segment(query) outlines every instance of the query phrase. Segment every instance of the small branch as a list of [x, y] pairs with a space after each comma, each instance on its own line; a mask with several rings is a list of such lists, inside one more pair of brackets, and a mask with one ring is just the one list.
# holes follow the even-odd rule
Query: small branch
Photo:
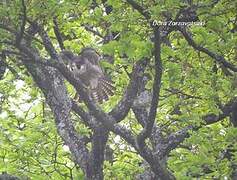
[[202, 99], [202, 98], [197, 96], [191, 95], [186, 93], [181, 90], [173, 88], [169, 88], [171, 89], [165, 89], [165, 91], [167, 91], [173, 94], [179, 94], [186, 97], [188, 99]]
[[203, 127], [204, 126], [208, 125], [213, 124], [222, 120], [229, 116], [231, 116], [231, 114], [233, 110], [234, 105], [237, 103], [237, 98], [234, 98], [231, 100], [222, 107], [224, 108], [221, 108], [222, 113], [221, 113], [218, 115], [213, 114], [211, 113], [204, 116], [201, 118], [205, 121], [201, 125], [197, 127], [193, 126], [190, 126], [186, 127], [179, 131], [171, 134], [167, 139], [168, 142], [166, 147], [164, 151], [164, 149], [159, 153], [163, 153], [162, 156], [169, 154], [170, 151], [178, 147], [185, 139], [189, 137], [190, 134], [189, 133], [190, 130], [194, 130], [196, 131]]
[[237, 104], [237, 99], [236, 97], [234, 98], [224, 105], [221, 109], [222, 113], [218, 115], [213, 114], [209, 114], [203, 117], [203, 120], [206, 122], [202, 125], [209, 125], [220, 121], [229, 116], [231, 116], [232, 110], [233, 112], [233, 107], [235, 104], [236, 102]]
[[141, 6], [134, 1], [132, 0], [126, 0], [127, 2], [128, 3], [142, 15], [146, 18], [145, 19], [149, 20], [151, 18], [149, 13], [146, 11], [148, 10], [146, 10]]
[[23, 54], [13, 51], [7, 50], [2, 50], [2, 54], [0, 54], [0, 61], [3, 65], [4, 66], [9, 69], [12, 74], [15, 75], [16, 78], [19, 78], [19, 73], [12, 67], [8, 64], [6, 60], [6, 56], [12, 55], [23, 56]]
[[55, 35], [59, 44], [61, 50], [64, 50], [65, 48], [62, 37], [61, 33], [58, 26], [57, 18], [55, 16], [53, 19], [54, 26], [53, 27]]
[[179, 31], [183, 34], [184, 38], [187, 40], [188, 44], [192, 46], [195, 49], [206, 54], [212, 58], [217, 62], [220, 64], [224, 64], [222, 65], [224, 66], [235, 72], [237, 72], [237, 67], [236, 67], [232, 64], [227, 61], [226, 60], [224, 57], [214, 53], [209, 50], [208, 49], [197, 44], [196, 43], [191, 36], [185, 29], [178, 27], [177, 27]]
[[95, 35], [103, 39], [104, 39], [104, 36], [98, 31], [94, 30], [92, 26], [85, 24], [83, 25], [82, 25], [85, 29], [86, 30], [92, 33], [94, 34], [92, 35]]

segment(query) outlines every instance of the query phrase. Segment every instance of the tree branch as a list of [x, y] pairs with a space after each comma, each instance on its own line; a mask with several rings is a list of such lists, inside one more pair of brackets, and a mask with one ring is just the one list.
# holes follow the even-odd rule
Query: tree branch
[[224, 57], [214, 53], [209, 50], [208, 49], [197, 44], [196, 43], [191, 36], [184, 28], [178, 27], [176, 28], [182, 33], [184, 37], [187, 41], [189, 45], [190, 45], [195, 49], [206, 54], [215, 60], [217, 63], [222, 64], [227, 68], [228, 68], [233, 71], [236, 72], [237, 72], [237, 67], [227, 61]]
[[188, 126], [177, 132], [171, 134], [167, 139], [167, 144], [166, 149], [159, 153], [163, 153], [162, 156], [168, 155], [170, 151], [176, 148], [187, 138], [188, 138], [190, 134], [189, 133], [190, 130], [194, 130], [196, 131], [204, 126], [208, 125], [213, 124], [222, 120], [229, 116], [231, 116], [231, 114], [233, 110], [234, 105], [237, 103], [237, 98], [234, 98], [227, 103], [221, 108], [222, 113], [221, 113], [218, 115], [212, 114], [208, 114], [204, 116], [203, 117], [204, 123], [197, 127], [193, 126]]
[[92, 34], [97, 36], [103, 39], [104, 39], [104, 36], [99, 32], [93, 29], [93, 27], [87, 24], [84, 24], [82, 25], [85, 29], [86, 30], [92, 33]]
[[161, 86], [162, 70], [161, 52], [161, 45], [160, 32], [158, 28], [155, 28], [154, 30], [155, 40], [154, 45], [155, 65], [155, 75], [153, 87], [153, 94], [150, 108], [148, 118], [146, 122], [145, 128], [141, 131], [137, 138], [138, 144], [142, 145], [140, 146], [142, 147], [144, 143], [145, 139], [151, 135], [152, 130], [155, 120], [157, 112], [157, 106], [158, 108], [160, 90]]
[[53, 27], [55, 35], [59, 44], [61, 50], [64, 50], [65, 48], [63, 41], [63, 39], [60, 31], [58, 25], [57, 19], [55, 16], [53, 19], [54, 26]]
[[91, 128], [92, 128], [96, 127], [98, 123], [95, 121], [94, 121], [92, 116], [88, 113], [83, 110], [83, 108], [81, 108], [73, 99], [72, 101], [72, 110], [81, 117], [81, 119], [84, 123], [86, 125]]
[[22, 51], [28, 55], [31, 59], [31, 63], [35, 63], [53, 67], [59, 70], [62, 74], [74, 87], [82, 98], [88, 108], [93, 116], [95, 117], [97, 121], [101, 122], [107, 129], [119, 135], [123, 138], [129, 143], [136, 148], [135, 139], [132, 134], [132, 132], [125, 128], [117, 124], [115, 124], [115, 120], [112, 116], [105, 113], [97, 106], [95, 104], [89, 97], [83, 87], [84, 87], [80, 79], [76, 79], [73, 75], [65, 66], [61, 61], [43, 61], [40, 57], [36, 55], [30, 50], [22, 44], [19, 48]]
[[23, 37], [24, 31], [25, 31], [26, 21], [27, 16], [26, 12], [26, 8], [24, 0], [22, 0], [22, 8], [23, 16], [21, 16], [22, 18], [22, 23], [20, 28], [20, 32], [21, 33], [17, 34], [16, 39], [16, 44], [20, 44]]
[[146, 10], [141, 6], [133, 0], [126, 0], [127, 2], [128, 3], [142, 15], [146, 18], [145, 19], [149, 20], [151, 18], [150, 15], [147, 11], [148, 10]]
[[49, 54], [52, 59], [58, 60], [58, 55], [53, 45], [51, 40], [48, 35], [40, 25], [35, 22], [30, 22], [32, 21], [28, 20], [31, 25], [37, 28], [37, 30], [41, 37], [43, 41], [43, 45], [44, 45], [46, 50]]
[[116, 107], [113, 108], [109, 114], [115, 118], [116, 122], [118, 122], [125, 118], [130, 109], [132, 105], [134, 100], [137, 96], [138, 89], [142, 82], [143, 76], [148, 60], [149, 59], [146, 59], [138, 61], [135, 65], [134, 65], [132, 73], [132, 78], [131, 76], [130, 82], [125, 93], [123, 97]]
[[167, 91], [171, 93], [173, 94], [171, 95], [178, 94], [179, 94], [186, 97], [187, 99], [191, 98], [189, 99], [203, 99], [200, 97], [189, 94], [186, 93], [181, 90], [175, 88], [171, 88], [169, 89], [165, 89], [165, 91]]
[[234, 98], [224, 105], [221, 109], [222, 113], [221, 113], [218, 115], [213, 114], [209, 114], [203, 117], [203, 119], [205, 122], [204, 126], [205, 125], [207, 125], [215, 123], [220, 121], [229, 116], [231, 116], [232, 111], [234, 110], [233, 108], [235, 104], [236, 102], [237, 104], [237, 99], [236, 97]]
[[94, 173], [89, 173], [92, 175], [86, 178], [90, 179], [96, 179], [101, 180], [99, 179], [104, 179], [103, 168], [104, 156], [105, 152], [106, 142], [108, 141], [108, 137], [109, 131], [101, 124], [94, 128], [93, 127], [92, 145], [90, 164], [91, 164], [91, 171]]
[[[27, 69], [31, 74], [34, 80], [38, 86], [43, 92], [46, 98], [46, 100], [53, 112], [55, 117], [55, 121], [57, 128], [58, 132], [64, 141], [69, 147], [72, 154], [77, 162], [85, 173], [88, 165], [88, 151], [86, 145], [85, 139], [83, 136], [79, 136], [74, 127], [70, 118], [71, 102], [67, 94], [66, 88], [64, 84], [62, 76], [53, 68], [40, 65], [36, 66], [28, 63], [26, 59], [23, 61]], [[39, 60], [40, 58], [35, 52], [34, 54], [35, 60]], [[22, 43], [19, 49], [22, 50]]]

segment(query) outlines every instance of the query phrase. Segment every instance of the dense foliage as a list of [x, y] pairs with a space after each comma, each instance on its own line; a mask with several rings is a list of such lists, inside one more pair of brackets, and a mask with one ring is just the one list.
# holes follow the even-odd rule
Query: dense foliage
[[[0, 171], [17, 176], [21, 179], [150, 179], [190, 179], [194, 178], [209, 179], [237, 179], [237, 63], [237, 2], [228, 0], [186, 0], [173, 1], [131, 0], [120, 1], [116, 0], [51, 0], [47, 1], [33, 0], [2, 0], [0, 4]], [[114, 82], [116, 89], [115, 95], [101, 105], [95, 103], [87, 97], [80, 81], [74, 78], [60, 60], [60, 51], [67, 49], [78, 55], [83, 47], [91, 47], [97, 50], [103, 57], [100, 63], [106, 73]], [[77, 91], [84, 101], [72, 100]]]

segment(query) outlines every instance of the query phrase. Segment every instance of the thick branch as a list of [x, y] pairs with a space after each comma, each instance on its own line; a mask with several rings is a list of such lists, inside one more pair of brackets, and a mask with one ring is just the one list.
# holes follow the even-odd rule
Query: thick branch
[[179, 131], [176, 132], [171, 134], [167, 139], [165, 147], [166, 148], [160, 149], [156, 152], [160, 154], [157, 154], [162, 157], [167, 156], [170, 152], [172, 150], [178, 147], [180, 144], [182, 142], [187, 138], [189, 137], [189, 131], [193, 129], [193, 127], [192, 126], [188, 126], [184, 128]]
[[[45, 95], [47, 102], [51, 108], [54, 114], [58, 132], [64, 141], [69, 147], [77, 163], [80, 165], [85, 173], [88, 165], [88, 151], [86, 147], [86, 143], [83, 136], [79, 136], [74, 127], [70, 118], [71, 102], [67, 94], [67, 91], [62, 78], [60, 74], [53, 68], [49, 67], [45, 67], [41, 65], [36, 66], [28, 63], [25, 60], [24, 63], [27, 69], [31, 74], [38, 86], [43, 92]], [[34, 55], [37, 59], [41, 59], [35, 53]]]
[[123, 97], [116, 107], [112, 109], [112, 111], [108, 114], [115, 118], [116, 122], [118, 122], [125, 118], [130, 109], [132, 105], [134, 100], [137, 96], [138, 89], [142, 82], [143, 76], [148, 60], [149, 59], [145, 59], [137, 62], [133, 68], [132, 75], [132, 77], [125, 93]]
[[151, 134], [153, 126], [155, 121], [159, 99], [160, 90], [161, 86], [162, 71], [161, 52], [161, 44], [160, 33], [159, 29], [155, 28], [154, 30], [155, 40], [155, 48], [154, 52], [155, 56], [155, 75], [153, 87], [153, 94], [150, 108], [148, 117], [145, 128], [144, 128], [138, 136], [138, 142], [140, 145], [144, 144], [145, 139]]
[[104, 126], [100, 124], [99, 126], [93, 129], [92, 144], [91, 157], [90, 162], [91, 166], [91, 172], [93, 173], [88, 174], [87, 177], [89, 179], [102, 180], [104, 176], [103, 173], [103, 166], [105, 149], [108, 138], [109, 131], [108, 130], [104, 128]]
[[117, 124], [115, 124], [115, 120], [112, 116], [108, 115], [105, 113], [97, 106], [95, 104], [89, 97], [85, 90], [84, 91], [83, 85], [80, 79], [76, 79], [70, 71], [59, 61], [46, 62], [41, 60], [41, 58], [37, 56], [31, 51], [23, 45], [22, 45], [18, 48], [22, 51], [30, 56], [31, 60], [32, 63], [36, 63], [41, 64], [47, 66], [51, 66], [59, 70], [63, 75], [74, 87], [82, 98], [88, 108], [93, 116], [99, 121], [109, 130], [119, 135], [123, 138], [129, 143], [136, 148], [135, 141], [132, 132], [125, 128]]
[[35, 26], [37, 28], [38, 32], [40, 35], [43, 41], [43, 45], [44, 45], [46, 50], [49, 54], [52, 59], [54, 59], [58, 60], [58, 55], [53, 45], [51, 40], [48, 35], [40, 25], [34, 22], [32, 22], [28, 20], [32, 26]]

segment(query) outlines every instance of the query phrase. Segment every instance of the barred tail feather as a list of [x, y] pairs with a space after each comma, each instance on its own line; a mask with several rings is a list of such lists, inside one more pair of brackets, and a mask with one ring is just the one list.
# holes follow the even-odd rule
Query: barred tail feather
[[109, 96], [106, 92], [106, 91], [102, 85], [100, 89], [101, 90], [101, 94], [104, 100], [106, 101], [110, 98], [107, 96]]
[[100, 103], [100, 104], [104, 101], [102, 100], [107, 101], [109, 98], [109, 96], [113, 96], [114, 94], [115, 88], [112, 84], [113, 82], [104, 77], [101, 77], [98, 82], [98, 86], [94, 89], [92, 90], [91, 95], [92, 97], [95, 101]]
[[102, 85], [104, 90], [108, 96], [113, 96], [114, 94], [115, 88], [112, 84], [113, 82], [106, 79], [102, 79], [101, 82]]
[[98, 102], [101, 104], [103, 101], [103, 95], [100, 89], [97, 90], [98, 96]]
[[104, 77], [104, 78], [101, 79], [102, 83], [106, 86], [113, 91], [115, 91], [116, 88], [113, 86], [114, 81], [113, 83], [111, 80], [110, 80]]
[[107, 95], [109, 96], [113, 96], [114, 94], [115, 88], [112, 84], [113, 82], [105, 78], [102, 78], [100, 82], [101, 82], [102, 88]]

